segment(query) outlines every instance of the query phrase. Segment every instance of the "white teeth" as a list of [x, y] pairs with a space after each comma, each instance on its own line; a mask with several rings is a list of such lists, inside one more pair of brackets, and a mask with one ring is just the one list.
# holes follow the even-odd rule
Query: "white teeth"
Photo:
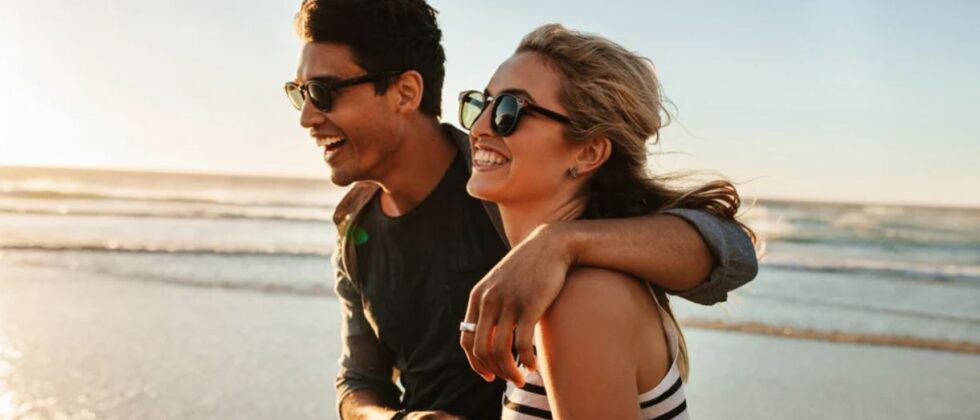
[[334, 145], [342, 141], [345, 138], [338, 136], [331, 136], [329, 137], [320, 137], [316, 138], [318, 147], [330, 146]]
[[478, 149], [474, 154], [473, 160], [478, 164], [484, 166], [496, 166], [501, 165], [509, 161], [506, 157], [492, 150]]

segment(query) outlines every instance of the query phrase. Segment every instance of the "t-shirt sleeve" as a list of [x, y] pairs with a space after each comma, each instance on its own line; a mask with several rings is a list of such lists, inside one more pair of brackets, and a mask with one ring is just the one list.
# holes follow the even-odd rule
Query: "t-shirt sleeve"
[[758, 263], [754, 247], [748, 234], [732, 221], [723, 219], [700, 210], [676, 208], [661, 212], [683, 218], [698, 230], [718, 263], [707, 280], [693, 289], [675, 294], [696, 303], [708, 305], [726, 301], [728, 293], [754, 279], [758, 272]]

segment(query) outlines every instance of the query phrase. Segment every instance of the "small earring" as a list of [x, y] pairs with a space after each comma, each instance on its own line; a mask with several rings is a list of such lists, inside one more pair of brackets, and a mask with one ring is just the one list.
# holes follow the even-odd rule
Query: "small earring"
[[570, 167], [568, 171], [569, 175], [573, 178], [577, 178], [579, 174], [577, 167], [573, 166], [574, 167]]

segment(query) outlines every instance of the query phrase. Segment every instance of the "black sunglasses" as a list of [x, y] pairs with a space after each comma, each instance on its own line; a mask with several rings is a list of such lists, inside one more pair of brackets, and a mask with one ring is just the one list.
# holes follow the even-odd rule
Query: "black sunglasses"
[[284, 89], [291, 104], [298, 110], [302, 109], [307, 98], [311, 99], [315, 107], [322, 112], [331, 112], [336, 92], [342, 89], [363, 83], [374, 82], [403, 73], [402, 71], [390, 71], [381, 73], [369, 74], [341, 80], [323, 80], [313, 79], [301, 84], [292, 81], [285, 83]]
[[480, 91], [471, 90], [462, 92], [459, 96], [459, 118], [461, 126], [466, 130], [470, 130], [487, 106], [492, 104], [490, 116], [491, 129], [497, 136], [507, 136], [514, 132], [524, 111], [533, 112], [549, 118], [564, 124], [570, 124], [569, 118], [563, 115], [531, 103], [529, 100], [507, 93], [492, 97]]

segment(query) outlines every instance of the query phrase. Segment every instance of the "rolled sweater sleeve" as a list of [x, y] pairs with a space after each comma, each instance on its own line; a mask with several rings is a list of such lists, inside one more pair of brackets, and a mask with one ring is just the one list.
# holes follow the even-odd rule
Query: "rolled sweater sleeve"
[[754, 279], [758, 272], [758, 263], [754, 247], [748, 234], [735, 223], [715, 216], [700, 210], [678, 208], [663, 211], [663, 213], [681, 217], [696, 228], [715, 257], [717, 262], [708, 279], [693, 289], [677, 293], [676, 295], [696, 303], [708, 305], [726, 301], [728, 293]]
[[336, 277], [335, 290], [341, 305], [342, 326], [341, 331], [342, 352], [339, 361], [339, 370], [335, 381], [338, 409], [346, 396], [356, 390], [369, 389], [374, 391], [393, 407], [397, 407], [400, 396], [400, 392], [394, 383], [394, 364], [390, 355], [383, 347], [365, 316], [360, 292], [341, 267], [339, 259], [335, 257]]

